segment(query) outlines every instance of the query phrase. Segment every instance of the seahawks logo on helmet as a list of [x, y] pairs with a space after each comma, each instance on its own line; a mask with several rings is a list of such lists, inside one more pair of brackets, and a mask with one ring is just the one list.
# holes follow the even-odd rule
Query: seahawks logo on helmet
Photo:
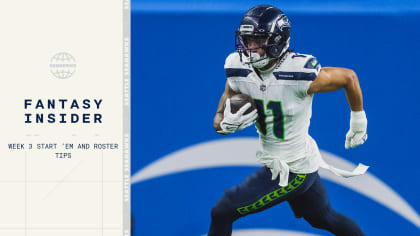
[[286, 16], [284, 14], [282, 18], [281, 16], [281, 18], [277, 20], [276, 24], [279, 30], [282, 31], [285, 29], [283, 28], [289, 28], [290, 30], [290, 22]]

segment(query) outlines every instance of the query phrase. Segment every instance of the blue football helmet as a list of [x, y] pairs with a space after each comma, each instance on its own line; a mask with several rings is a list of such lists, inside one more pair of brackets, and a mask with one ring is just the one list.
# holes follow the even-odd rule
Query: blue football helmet
[[[289, 50], [290, 30], [290, 23], [286, 15], [279, 9], [270, 5], [258, 5], [249, 10], [242, 19], [240, 26], [235, 35], [235, 47], [237, 51], [241, 56], [241, 61], [244, 54], [246, 58], [245, 62], [251, 64], [257, 68], [261, 68], [268, 64], [271, 60], [280, 58]], [[265, 55], [261, 57], [255, 52], [255, 48], [251, 50], [248, 47], [248, 42], [251, 40], [258, 43], [260, 48], [264, 49]]]

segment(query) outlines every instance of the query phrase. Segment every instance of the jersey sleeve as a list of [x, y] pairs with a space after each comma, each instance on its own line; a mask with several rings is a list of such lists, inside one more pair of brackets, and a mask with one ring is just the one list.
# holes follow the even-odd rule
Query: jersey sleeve
[[230, 88], [236, 92], [240, 92], [239, 90], [238, 83], [236, 83], [244, 77], [247, 77], [252, 71], [249, 69], [245, 68], [240, 60], [240, 58], [239, 54], [235, 52], [236, 53], [231, 53], [226, 59], [224, 67], [226, 76], [229, 84]]
[[300, 83], [299, 89], [298, 90], [299, 96], [304, 97], [304, 96], [308, 96], [307, 91], [309, 89], [310, 85], [317, 77], [320, 72], [321, 68], [321, 66], [316, 57], [309, 55], [303, 62], [303, 66], [302, 70], [305, 75], [306, 75], [304, 81], [305, 82]]
[[316, 57], [310, 56], [308, 60], [306, 62], [304, 66], [304, 68], [313, 72], [317, 74], [320, 72], [321, 66], [317, 59], [315, 58]]

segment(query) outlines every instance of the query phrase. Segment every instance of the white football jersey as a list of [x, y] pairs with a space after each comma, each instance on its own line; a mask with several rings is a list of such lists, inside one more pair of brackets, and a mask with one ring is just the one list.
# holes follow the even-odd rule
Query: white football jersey
[[312, 110], [312, 105], [313, 95], [308, 95], [307, 91], [310, 85], [320, 72], [321, 67], [316, 58], [310, 55], [301, 54], [290, 52], [283, 58], [281, 63], [268, 73], [260, 73], [262, 78], [259, 77], [251, 66], [241, 62], [239, 53], [235, 52], [228, 56], [225, 63], [225, 70], [229, 85], [234, 91], [249, 95], [253, 98], [256, 103], [258, 110], [258, 118], [256, 124], [263, 153], [274, 156], [287, 163], [291, 171], [295, 173], [311, 173], [315, 171], [319, 168], [320, 158], [320, 154], [317, 146], [314, 140], [309, 136], [308, 132]]

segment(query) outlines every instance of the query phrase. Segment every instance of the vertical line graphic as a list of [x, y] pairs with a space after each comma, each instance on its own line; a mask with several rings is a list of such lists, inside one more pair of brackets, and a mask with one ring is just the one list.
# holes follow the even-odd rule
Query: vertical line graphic
[[24, 230], [24, 235], [27, 236], [27, 213], [27, 181], [27, 152], [24, 152]]
[[130, 37], [130, 32], [131, 0], [123, 0], [123, 46], [123, 71], [123, 131], [122, 154], [123, 182], [122, 186], [123, 194], [122, 198], [123, 200], [123, 236], [130, 236], [131, 226], [131, 214], [130, 191], [131, 184], [130, 157], [130, 131], [131, 133], [130, 120], [131, 113], [130, 106], [130, 89], [131, 85], [130, 80], [131, 77], [130, 72], [130, 50], [131, 46]]

